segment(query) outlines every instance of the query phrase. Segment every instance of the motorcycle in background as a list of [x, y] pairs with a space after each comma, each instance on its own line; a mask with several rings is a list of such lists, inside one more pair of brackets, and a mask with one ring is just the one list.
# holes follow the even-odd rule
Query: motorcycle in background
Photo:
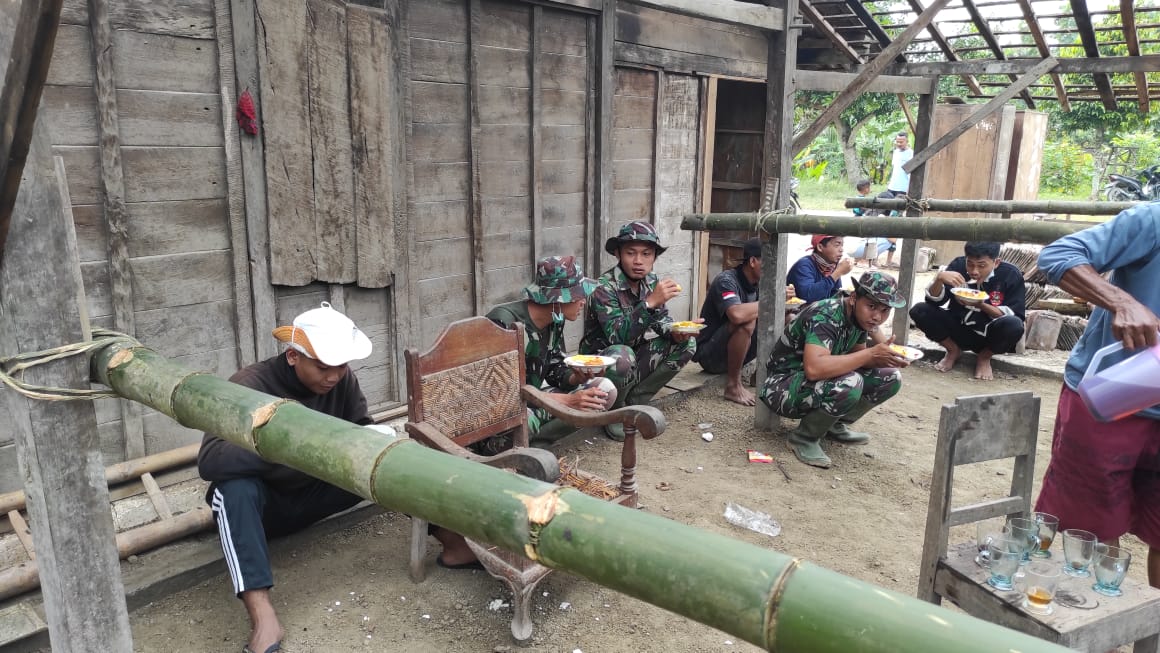
[[1106, 200], [1117, 202], [1160, 200], [1160, 165], [1154, 165], [1141, 171], [1138, 178], [1124, 175], [1109, 174], [1109, 183], [1103, 188], [1103, 194]]

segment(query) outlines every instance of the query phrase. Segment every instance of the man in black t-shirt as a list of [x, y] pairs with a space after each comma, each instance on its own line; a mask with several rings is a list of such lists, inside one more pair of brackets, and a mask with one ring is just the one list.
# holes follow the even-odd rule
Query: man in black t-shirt
[[[753, 237], [744, 244], [742, 263], [734, 268], [723, 271], [712, 281], [700, 314], [706, 326], [698, 335], [697, 350], [693, 360], [701, 365], [704, 371], [711, 374], [728, 374], [724, 394], [725, 398], [743, 405], [754, 405], [756, 397], [744, 387], [741, 378], [741, 368], [756, 357], [756, 328], [758, 312], [758, 284], [761, 273], [761, 240]], [[787, 290], [787, 298], [795, 296], [791, 285]]]

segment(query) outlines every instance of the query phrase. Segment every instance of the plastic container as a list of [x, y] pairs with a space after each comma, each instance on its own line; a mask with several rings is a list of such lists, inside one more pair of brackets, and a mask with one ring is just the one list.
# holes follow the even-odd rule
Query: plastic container
[[725, 519], [731, 524], [773, 537], [779, 536], [781, 528], [779, 522], [769, 515], [765, 513], [747, 508], [728, 501], [724, 515]]
[[1104, 358], [1123, 349], [1122, 343], [1116, 342], [1097, 351], [1088, 366], [1084, 376], [1078, 385], [1077, 390], [1088, 409], [1097, 420], [1104, 422], [1114, 421], [1151, 407], [1160, 404], [1160, 343], [1133, 355], [1117, 364], [1100, 371], [1099, 367]]

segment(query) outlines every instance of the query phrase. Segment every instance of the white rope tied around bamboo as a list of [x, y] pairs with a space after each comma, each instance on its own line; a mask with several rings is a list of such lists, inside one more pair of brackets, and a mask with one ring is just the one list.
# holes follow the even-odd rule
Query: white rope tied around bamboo
[[117, 342], [133, 347], [143, 346], [137, 340], [125, 334], [99, 327], [93, 329], [93, 340], [87, 342], [73, 343], [46, 350], [21, 354], [0, 358], [0, 383], [29, 398], [46, 401], [58, 401], [91, 400], [103, 398], [115, 398], [120, 395], [112, 391], [87, 388], [61, 388], [28, 383], [19, 378], [23, 371], [34, 367], [73, 356], [86, 355]]
[[784, 215], [792, 215], [796, 213], [795, 209], [791, 205], [780, 209], [772, 210], [762, 213], [758, 213], [756, 217], [756, 229], [772, 236], [776, 231], [770, 231], [765, 228], [765, 223], [767, 219], [772, 218], [776, 221], [776, 217]]

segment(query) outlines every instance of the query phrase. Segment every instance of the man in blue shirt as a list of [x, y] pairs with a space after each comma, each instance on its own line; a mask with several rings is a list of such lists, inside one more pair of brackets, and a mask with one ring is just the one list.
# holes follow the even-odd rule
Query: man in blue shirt
[[[1133, 533], [1149, 546], [1147, 567], [1150, 585], [1160, 588], [1160, 404], [1125, 418], [1107, 423], [1095, 420], [1075, 390], [1097, 349], [1119, 340], [1128, 352], [1111, 356], [1106, 365], [1114, 364], [1140, 347], [1156, 345], [1160, 326], [1160, 212], [1160, 201], [1131, 207], [1104, 224], [1063, 237], [1043, 249], [1038, 264], [1053, 284], [1096, 305], [1086, 329], [1068, 359], [1056, 416], [1051, 457], [1035, 509], [1059, 516], [1061, 529], [1083, 529], [1093, 532], [1102, 541], [1115, 544], [1123, 533]], [[1112, 270], [1110, 282], [1099, 275]]]
[[844, 237], [820, 234], [812, 236], [809, 254], [798, 260], [787, 273], [787, 283], [794, 286], [798, 298], [804, 300], [807, 304], [834, 296], [841, 290], [841, 278], [853, 269], [853, 260], [843, 257]]

